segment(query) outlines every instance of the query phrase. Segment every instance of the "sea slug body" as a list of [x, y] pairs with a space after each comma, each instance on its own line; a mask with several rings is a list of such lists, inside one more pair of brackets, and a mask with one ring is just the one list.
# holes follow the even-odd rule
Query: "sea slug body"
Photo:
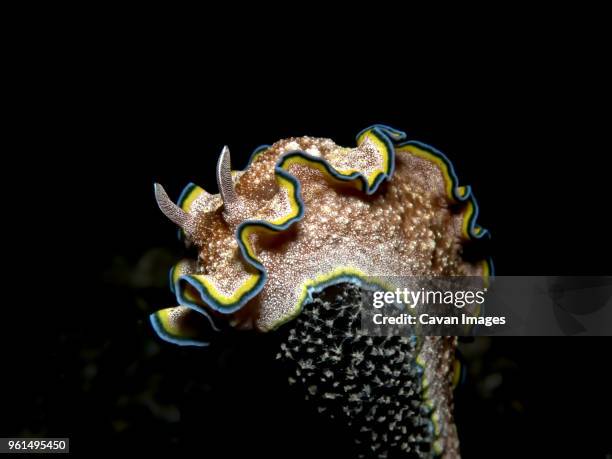
[[[157, 183], [154, 191], [161, 210], [180, 227], [182, 236], [198, 249], [197, 260], [181, 260], [170, 272], [170, 283], [179, 305], [151, 314], [152, 325], [162, 339], [178, 344], [207, 345], [201, 330], [218, 330], [222, 318], [236, 328], [270, 331], [296, 318], [314, 294], [334, 284], [345, 283], [363, 284], [372, 276], [477, 276], [487, 278], [492, 274], [491, 260], [469, 261], [463, 257], [464, 245], [470, 241], [488, 237], [490, 233], [477, 224], [478, 206], [469, 186], [460, 186], [452, 166], [442, 153], [422, 143], [407, 140], [404, 133], [384, 125], [375, 125], [360, 132], [353, 148], [341, 147], [329, 139], [309, 137], [288, 138], [256, 150], [244, 171], [231, 171], [229, 149], [224, 149], [217, 165], [218, 194], [210, 194], [195, 184], [188, 184], [175, 205]], [[438, 439], [433, 449], [449, 452], [458, 448], [452, 419], [448, 378], [452, 373], [455, 338], [434, 337], [423, 340], [417, 360], [423, 371], [423, 388], [432, 406], [432, 424]]]

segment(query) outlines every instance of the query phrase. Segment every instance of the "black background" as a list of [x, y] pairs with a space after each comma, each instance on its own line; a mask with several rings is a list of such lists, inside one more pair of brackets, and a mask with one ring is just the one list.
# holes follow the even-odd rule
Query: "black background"
[[[480, 223], [493, 233], [491, 248], [499, 275], [581, 275], [610, 273], [607, 221], [609, 189], [605, 119], [600, 110], [605, 106], [601, 57], [593, 47], [548, 40], [522, 44], [501, 41], [484, 48], [488, 35], [452, 48], [450, 42], [421, 58], [407, 37], [399, 41], [400, 52], [365, 46], [354, 58], [344, 59], [345, 46], [298, 45], [273, 57], [264, 52], [272, 45], [248, 45], [240, 55], [211, 41], [194, 51], [182, 41], [147, 43], [147, 36], [110, 42], [109, 30], [100, 39], [79, 47], [78, 36], [68, 36], [57, 46], [38, 41], [30, 58], [34, 69], [24, 73], [23, 101], [15, 116], [33, 123], [19, 137], [10, 192], [31, 223], [15, 233], [10, 245], [29, 274], [7, 288], [18, 294], [5, 325], [11, 343], [4, 347], [1, 435], [71, 436], [73, 452], [114, 451], [119, 446], [142, 452], [165, 450], [214, 457], [243, 454], [277, 456], [350, 455], [350, 443], [342, 427], [320, 420], [288, 387], [270, 358], [278, 345], [273, 336], [234, 335], [205, 350], [179, 348], [159, 342], [148, 327], [147, 314], [173, 304], [173, 297], [159, 281], [181, 250], [174, 227], [161, 215], [153, 199], [152, 182], [161, 182], [174, 199], [189, 180], [215, 193], [213, 166], [223, 145], [230, 145], [235, 168], [243, 168], [253, 148], [290, 136], [307, 135], [329, 137], [344, 145], [353, 145], [355, 133], [374, 123], [385, 123], [445, 152], [454, 164], [461, 184], [471, 184], [481, 207]], [[465, 457], [511, 455], [535, 451], [599, 458], [612, 451], [609, 436], [611, 399], [606, 371], [609, 340], [590, 338], [498, 338], [466, 345], [468, 380], [457, 391], [457, 421]], [[144, 269], [152, 281], [143, 286], [131, 277], [151, 248], [161, 257], [159, 272]]]

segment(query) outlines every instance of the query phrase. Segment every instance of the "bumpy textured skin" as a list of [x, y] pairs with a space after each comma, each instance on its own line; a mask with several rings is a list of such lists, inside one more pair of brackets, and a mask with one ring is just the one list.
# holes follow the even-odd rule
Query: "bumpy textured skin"
[[[313, 295], [334, 284], [351, 282], [359, 285], [371, 276], [489, 276], [492, 268], [489, 261], [469, 262], [462, 258], [464, 242], [488, 236], [488, 232], [476, 224], [477, 206], [469, 187], [461, 187], [447, 158], [431, 147], [406, 140], [404, 134], [387, 126], [377, 125], [358, 133], [356, 148], [342, 148], [329, 139], [306, 137], [285, 139], [256, 151], [245, 171], [233, 172], [233, 201], [225, 206], [220, 196], [211, 194], [192, 184], [185, 189], [178, 203], [184, 212], [182, 233], [198, 250], [198, 259], [180, 262], [171, 272], [171, 284], [180, 306], [153, 313], [151, 323], [162, 338], [180, 344], [207, 344], [198, 336], [204, 325], [216, 330], [216, 321], [222, 317], [235, 327], [269, 331], [297, 317]], [[422, 379], [425, 403], [430, 405], [434, 451], [450, 457], [458, 454], [458, 440], [452, 419], [450, 379], [455, 339], [431, 337], [420, 342], [414, 359], [423, 371]]]
[[[340, 284], [315, 294], [312, 302], [304, 307], [302, 314], [288, 325], [277, 358], [283, 362], [290, 374], [289, 383], [299, 388], [322, 416], [326, 416], [351, 429], [355, 444], [357, 457], [406, 458], [426, 458], [435, 455], [434, 445], [436, 441], [451, 441], [447, 435], [441, 440], [441, 430], [436, 434], [432, 418], [432, 406], [423, 388], [424, 368], [416, 362], [424, 343], [415, 337], [395, 336], [367, 336], [360, 334], [360, 312], [363, 297], [360, 288], [352, 284]], [[447, 451], [447, 456], [452, 457], [450, 453], [458, 450], [455, 442]], [[444, 403], [451, 404], [453, 399], [443, 399]], [[454, 350], [454, 343], [450, 343], [449, 350]], [[437, 344], [428, 338], [432, 346]], [[444, 360], [448, 356], [442, 352]]]

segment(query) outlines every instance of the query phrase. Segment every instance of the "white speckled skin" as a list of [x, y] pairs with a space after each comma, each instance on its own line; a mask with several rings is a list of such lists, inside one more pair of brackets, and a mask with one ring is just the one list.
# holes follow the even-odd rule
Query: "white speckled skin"
[[[442, 174], [435, 165], [423, 159], [401, 152], [396, 155], [395, 171], [390, 181], [382, 184], [372, 197], [348, 187], [341, 187], [327, 179], [324, 173], [304, 165], [294, 165], [287, 171], [300, 182], [305, 212], [303, 218], [287, 230], [271, 237], [254, 235], [251, 241], [268, 274], [268, 279], [262, 291], [244, 308], [234, 314], [235, 323], [267, 330], [294, 316], [303, 283], [338, 266], [349, 266], [369, 275], [405, 276], [450, 275], [481, 275], [481, 267], [461, 260], [461, 228], [463, 214], [452, 211], [445, 192]], [[279, 141], [259, 156], [235, 182], [240, 219], [229, 225], [222, 216], [222, 203], [218, 195], [205, 195], [197, 199], [192, 206], [195, 228], [191, 238], [199, 249], [198, 272], [213, 275], [230, 290], [243, 278], [248, 268], [242, 260], [234, 234], [237, 224], [246, 219], [269, 219], [287, 212], [282, 206], [285, 200], [277, 199], [279, 190], [274, 177], [274, 167], [282, 153], [293, 150], [315, 151], [337, 168], [345, 166], [342, 162], [347, 156], [361, 162], [361, 169], [367, 168], [368, 153], [346, 155], [347, 149], [336, 146], [331, 140], [303, 137]]]

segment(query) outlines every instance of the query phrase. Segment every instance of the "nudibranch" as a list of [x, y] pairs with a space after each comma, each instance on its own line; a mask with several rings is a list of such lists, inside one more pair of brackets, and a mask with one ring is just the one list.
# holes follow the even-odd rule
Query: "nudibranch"
[[244, 171], [231, 171], [229, 150], [224, 147], [217, 164], [218, 194], [211, 194], [195, 184], [188, 184], [175, 205], [160, 185], [155, 184], [155, 195], [162, 212], [180, 227], [181, 234], [199, 250], [197, 260], [183, 260], [171, 269], [170, 282], [179, 306], [162, 310], [150, 316], [153, 326], [162, 339], [179, 344], [207, 345], [198, 335], [202, 319], [215, 331], [215, 321], [224, 316], [235, 327], [269, 331], [294, 318], [313, 293], [333, 284], [349, 281], [359, 283], [372, 276], [489, 276], [491, 271], [491, 261], [468, 262], [461, 258], [464, 241], [486, 237], [489, 233], [475, 222], [479, 209], [469, 186], [459, 186], [453, 167], [442, 153], [422, 143], [405, 140], [405, 133], [382, 125], [376, 125], [359, 132], [355, 148], [340, 147], [329, 139], [308, 137], [290, 138], [256, 149]]
[[[363, 285], [372, 277], [492, 276], [491, 259], [474, 260], [464, 256], [467, 243], [489, 237], [489, 232], [477, 224], [478, 206], [469, 186], [460, 186], [451, 163], [441, 152], [420, 142], [408, 140], [403, 132], [383, 125], [375, 125], [358, 133], [355, 147], [340, 147], [330, 139], [309, 137], [290, 138], [256, 149], [244, 171], [231, 171], [229, 149], [224, 148], [217, 162], [216, 171], [219, 193], [211, 194], [195, 184], [186, 186], [175, 205], [160, 185], [155, 184], [155, 195], [161, 211], [179, 227], [181, 236], [197, 250], [197, 259], [181, 261], [170, 270], [170, 285], [179, 305], [151, 314], [152, 325], [162, 339], [176, 344], [207, 345], [206, 332], [219, 331], [222, 322], [241, 329], [273, 330], [297, 317], [305, 305], [327, 288], [340, 283]], [[452, 385], [455, 337], [424, 337], [412, 355], [420, 375], [420, 393], [424, 405], [429, 408], [433, 451], [451, 457], [458, 455], [458, 440], [452, 417]], [[412, 340], [397, 345], [406, 347], [402, 355], [411, 354]]]

